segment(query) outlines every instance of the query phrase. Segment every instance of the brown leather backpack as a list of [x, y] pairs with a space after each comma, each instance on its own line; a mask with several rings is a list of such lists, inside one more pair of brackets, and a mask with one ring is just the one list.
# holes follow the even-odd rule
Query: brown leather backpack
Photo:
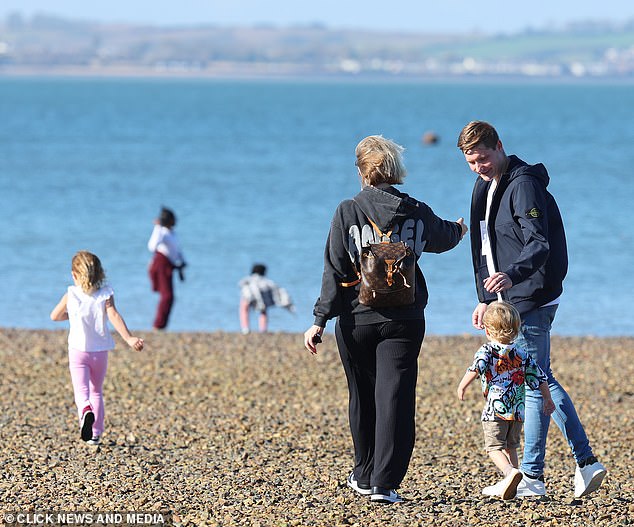
[[393, 307], [409, 305], [415, 302], [415, 282], [416, 258], [410, 247], [403, 242], [390, 242], [391, 230], [384, 234], [373, 221], [367, 218], [380, 237], [381, 241], [362, 248], [360, 259], [360, 272], [354, 267], [359, 279], [353, 282], [340, 284], [345, 287], [350, 287], [360, 283], [359, 300], [361, 304], [373, 307]]

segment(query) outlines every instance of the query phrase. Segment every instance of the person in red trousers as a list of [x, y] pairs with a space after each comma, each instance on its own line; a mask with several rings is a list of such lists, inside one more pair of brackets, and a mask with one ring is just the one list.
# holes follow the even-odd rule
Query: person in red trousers
[[174, 231], [176, 220], [175, 214], [170, 209], [163, 207], [158, 218], [154, 220], [155, 225], [148, 243], [148, 249], [154, 254], [149, 267], [149, 274], [153, 291], [158, 292], [160, 297], [155, 318], [152, 327], [157, 330], [163, 330], [167, 325], [174, 299], [173, 280], [173, 270], [177, 269], [181, 282], [184, 278], [183, 269], [186, 265], [179, 241]]

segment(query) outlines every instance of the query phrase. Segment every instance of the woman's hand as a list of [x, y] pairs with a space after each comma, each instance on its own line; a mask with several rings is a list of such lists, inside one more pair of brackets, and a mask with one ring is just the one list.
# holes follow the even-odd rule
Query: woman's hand
[[468, 231], [468, 227], [464, 224], [464, 220], [461, 216], [456, 222], [457, 223], [460, 225], [461, 229], [461, 240], [467, 232]]
[[313, 354], [317, 353], [316, 345], [321, 342], [321, 337], [325, 328], [313, 325], [304, 333], [304, 344], [306, 348]]

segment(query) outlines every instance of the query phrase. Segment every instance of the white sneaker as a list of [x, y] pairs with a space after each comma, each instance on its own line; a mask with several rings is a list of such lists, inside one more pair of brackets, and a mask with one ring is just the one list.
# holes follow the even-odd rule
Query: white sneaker
[[392, 504], [395, 503], [399, 503], [403, 501], [403, 498], [393, 489], [388, 489], [376, 486], [372, 488], [371, 501], [376, 502]]
[[577, 466], [576, 468], [574, 480], [575, 486], [575, 498], [579, 498], [587, 495], [597, 490], [600, 486], [607, 473], [607, 471], [603, 465], [594, 458], [591, 458], [590, 461], [595, 461], [582, 467]]
[[358, 493], [362, 495], [368, 495], [372, 494], [372, 490], [369, 485], [363, 485], [359, 484], [354, 475], [354, 472], [351, 472], [347, 479], [347, 485]]
[[499, 482], [493, 485], [489, 486], [488, 486], [482, 489], [482, 494], [486, 496], [498, 496], [500, 492], [500, 490], [499, 490], [501, 482]]
[[546, 495], [546, 491], [545, 484], [543, 479], [537, 478], [532, 478], [524, 474], [522, 479], [518, 485], [516, 491], [516, 497], [527, 497], [542, 496]]
[[514, 468], [509, 473], [503, 480], [494, 485], [486, 487], [481, 491], [483, 495], [500, 497], [504, 500], [508, 500], [515, 497], [518, 486], [522, 479], [522, 474], [519, 470]]

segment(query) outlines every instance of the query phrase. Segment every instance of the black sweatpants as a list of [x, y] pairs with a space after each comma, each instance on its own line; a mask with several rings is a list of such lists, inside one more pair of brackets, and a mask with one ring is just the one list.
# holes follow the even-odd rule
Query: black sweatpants
[[347, 379], [349, 392], [349, 419], [355, 453], [354, 477], [360, 483], [392, 489], [398, 488], [407, 471], [415, 440], [415, 392], [418, 369], [417, 361], [425, 332], [425, 320], [401, 320], [369, 325], [349, 326], [341, 325], [337, 322], [335, 333], [339, 351]]

